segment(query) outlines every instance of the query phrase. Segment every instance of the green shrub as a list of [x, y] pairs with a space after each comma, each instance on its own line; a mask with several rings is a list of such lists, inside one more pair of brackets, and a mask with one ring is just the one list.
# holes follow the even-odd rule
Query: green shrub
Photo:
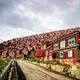
[[77, 65], [77, 69], [80, 69], [80, 65]]
[[0, 66], [4, 64], [6, 62], [4, 60], [0, 59]]
[[40, 63], [39, 59], [38, 61], [37, 59], [37, 63]]
[[50, 64], [48, 68], [51, 69], [51, 65]]

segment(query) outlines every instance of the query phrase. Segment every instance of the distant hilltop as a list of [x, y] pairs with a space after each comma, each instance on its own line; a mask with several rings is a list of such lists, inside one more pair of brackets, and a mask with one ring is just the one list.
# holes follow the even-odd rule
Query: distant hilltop
[[[22, 39], [29, 38], [37, 37], [41, 39], [42, 38], [45, 40], [43, 41], [47, 41], [50, 40], [51, 41], [50, 39], [54, 40], [62, 36], [70, 33], [74, 31], [80, 31], [80, 27], [76, 27], [78, 28], [71, 28], [63, 30], [58, 30], [50, 32], [42, 33], [43, 34], [38, 34], [30, 36], [23, 37], [19, 38], [15, 38], [7, 41], [2, 42], [4, 40], [0, 39], [0, 40], [3, 44], [4, 43], [10, 41]], [[41, 40], [41, 41], [42, 41], [43, 40]], [[47, 39], [47, 40], [46, 40], [46, 39]]]

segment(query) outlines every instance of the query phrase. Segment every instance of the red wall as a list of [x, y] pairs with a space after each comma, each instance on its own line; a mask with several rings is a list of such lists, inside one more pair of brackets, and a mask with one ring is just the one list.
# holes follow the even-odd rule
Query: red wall
[[66, 42], [66, 47], [68, 47], [68, 39], [74, 38], [75, 36], [75, 42], [76, 46], [78, 43], [79, 35], [76, 31], [76, 33], [71, 34], [67, 36], [62, 37], [56, 40], [52, 43], [52, 49], [53, 51], [54, 47], [53, 45], [57, 43], [59, 43], [59, 50], [60, 48], [60, 41], [61, 41], [65, 40]]
[[65, 50], [63, 50], [64, 52], [63, 55], [64, 53], [63, 58], [60, 58], [60, 52], [58, 52], [58, 59], [67, 59], [76, 58], [76, 48], [74, 48], [72, 49], [73, 55], [72, 57], [68, 57], [68, 48], [65, 52]]

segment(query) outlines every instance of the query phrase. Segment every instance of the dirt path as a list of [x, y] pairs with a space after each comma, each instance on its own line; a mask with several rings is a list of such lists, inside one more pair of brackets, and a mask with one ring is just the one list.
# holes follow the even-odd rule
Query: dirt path
[[25, 62], [26, 61], [17, 61], [18, 64], [22, 70], [26, 78], [26, 80], [74, 80], [61, 75], [48, 71], [44, 70], [44, 69], [37, 66], [33, 64]]

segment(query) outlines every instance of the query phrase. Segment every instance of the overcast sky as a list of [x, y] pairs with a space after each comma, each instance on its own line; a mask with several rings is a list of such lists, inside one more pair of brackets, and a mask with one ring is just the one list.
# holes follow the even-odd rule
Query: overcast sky
[[50, 32], [51, 31], [64, 29], [78, 27], [80, 26], [80, 0], [0, 0], [0, 41], [8, 40], [13, 38], [25, 36], [30, 35], [42, 33], [46, 32]]

